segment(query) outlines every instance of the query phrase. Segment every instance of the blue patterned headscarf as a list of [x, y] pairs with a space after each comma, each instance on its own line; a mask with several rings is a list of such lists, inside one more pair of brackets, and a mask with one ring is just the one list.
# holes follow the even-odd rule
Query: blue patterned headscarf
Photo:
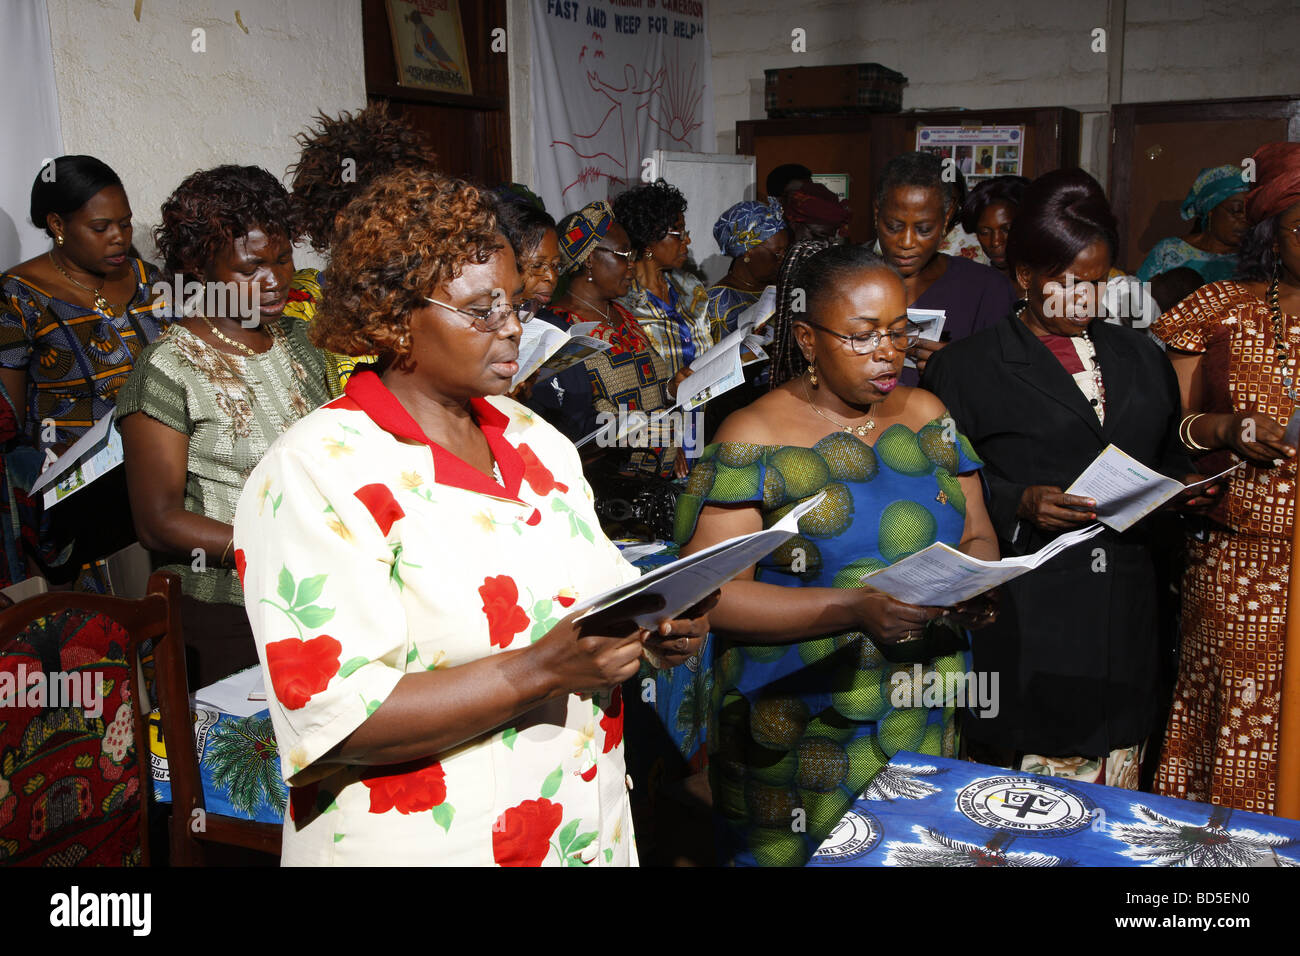
[[568, 273], [577, 270], [614, 223], [614, 214], [611, 206], [603, 200], [597, 200], [566, 216], [560, 222], [557, 228], [563, 271]]
[[772, 236], [786, 228], [780, 204], [773, 199], [765, 203], [754, 201], [745, 201], [735, 204], [724, 212], [713, 228], [713, 234], [722, 252], [732, 258], [740, 257], [747, 251], [759, 245]]
[[1243, 180], [1242, 167], [1236, 165], [1229, 164], [1201, 169], [1180, 209], [1181, 218], [1188, 221], [1203, 218], [1218, 205], [1230, 196], [1247, 191], [1251, 185]]

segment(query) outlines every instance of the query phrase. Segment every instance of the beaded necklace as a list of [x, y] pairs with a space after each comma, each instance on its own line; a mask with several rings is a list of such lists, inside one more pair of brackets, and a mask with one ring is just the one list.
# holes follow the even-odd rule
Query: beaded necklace
[[1268, 301], [1270, 309], [1270, 321], [1274, 337], [1276, 354], [1283, 366], [1283, 374], [1282, 383], [1288, 396], [1294, 403], [1300, 401], [1300, 393], [1295, 386], [1294, 375], [1291, 366], [1292, 358], [1286, 336], [1286, 326], [1285, 317], [1280, 308], [1279, 293], [1279, 278], [1275, 274], [1268, 289]]

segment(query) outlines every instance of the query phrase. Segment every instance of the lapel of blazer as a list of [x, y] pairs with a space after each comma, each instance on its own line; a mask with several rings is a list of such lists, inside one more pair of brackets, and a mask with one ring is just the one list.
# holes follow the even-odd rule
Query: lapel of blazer
[[[1099, 438], [1102, 434], [1102, 426], [1092, 408], [1073, 379], [1047, 347], [1040, 342], [1018, 317], [1013, 316], [999, 327], [1003, 345], [1003, 358], [1014, 373], [1025, 382], [1077, 415]], [[1107, 408], [1108, 421], [1111, 414]]]
[[1105, 400], [1105, 421], [1102, 431], [1103, 438], [1109, 441], [1122, 422], [1134, 392], [1132, 385], [1135, 371], [1132, 363], [1117, 347], [1118, 331], [1106, 322], [1099, 320], [1090, 325], [1090, 334], [1096, 350], [1098, 363], [1101, 369]]

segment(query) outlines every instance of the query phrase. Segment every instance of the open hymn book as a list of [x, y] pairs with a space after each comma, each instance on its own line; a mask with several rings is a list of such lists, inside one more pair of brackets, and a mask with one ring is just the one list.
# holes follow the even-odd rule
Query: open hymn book
[[519, 368], [511, 382], [512, 390], [537, 372], [539, 382], [584, 360], [594, 354], [611, 349], [612, 343], [595, 338], [588, 334], [601, 323], [592, 321], [573, 325], [566, 330], [555, 327], [538, 318], [523, 324], [518, 357]]
[[701, 551], [650, 571], [640, 578], [578, 603], [572, 610], [585, 612], [578, 619], [609, 610], [617, 605], [642, 595], [663, 596], [664, 604], [660, 610], [639, 615], [633, 619], [640, 626], [653, 629], [661, 621], [675, 619], [747, 568], [753, 565], [798, 533], [798, 520], [826, 497], [823, 492], [792, 509], [770, 528], [725, 540]]

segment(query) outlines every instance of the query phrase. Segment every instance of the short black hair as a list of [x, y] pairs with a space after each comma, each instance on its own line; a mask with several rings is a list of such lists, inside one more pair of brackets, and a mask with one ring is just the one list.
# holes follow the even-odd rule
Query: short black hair
[[492, 204], [500, 230], [510, 243], [517, 258], [521, 260], [531, 255], [542, 241], [547, 229], [556, 230], [555, 220], [546, 212], [530, 203], [484, 192], [482, 197], [493, 199]]
[[1053, 170], [1036, 179], [1025, 189], [1019, 209], [1009, 234], [1006, 249], [1007, 264], [1014, 270], [1020, 264], [1041, 272], [1055, 272], [1068, 267], [1085, 247], [1097, 241], [1106, 241], [1113, 261], [1118, 247], [1118, 224], [1103, 189], [1093, 177], [1080, 168]]
[[684, 217], [688, 202], [679, 190], [661, 178], [651, 183], [639, 185], [618, 196], [613, 203], [615, 221], [625, 229], [635, 252], [642, 253], [652, 244], [664, 238], [679, 218]]
[[810, 180], [813, 174], [811, 170], [805, 165], [792, 163], [778, 166], [769, 173], [765, 181], [766, 195], [770, 198], [780, 198], [789, 183], [798, 180]]
[[1202, 286], [1207, 284], [1207, 280], [1193, 268], [1186, 266], [1171, 269], [1153, 276], [1150, 280], [1151, 294], [1162, 314], [1167, 312]]
[[882, 205], [888, 192], [897, 188], [915, 187], [939, 190], [946, 221], [957, 203], [957, 188], [954, 175], [954, 181], [946, 180], [943, 175], [944, 164], [938, 157], [926, 152], [914, 151], [894, 156], [885, 166], [876, 188], [875, 201], [877, 206]]
[[961, 223], [966, 232], [975, 234], [979, 219], [986, 208], [996, 202], [1005, 202], [1015, 207], [1020, 206], [1024, 191], [1031, 181], [1027, 177], [1007, 175], [995, 177], [979, 182], [971, 191], [962, 206]]
[[54, 234], [48, 226], [48, 215], [53, 214], [65, 216], [80, 209], [95, 195], [107, 187], [122, 187], [121, 179], [109, 166], [97, 158], [86, 155], [64, 155], [43, 166], [33, 182], [30, 199], [30, 215], [32, 223], [53, 238]]

